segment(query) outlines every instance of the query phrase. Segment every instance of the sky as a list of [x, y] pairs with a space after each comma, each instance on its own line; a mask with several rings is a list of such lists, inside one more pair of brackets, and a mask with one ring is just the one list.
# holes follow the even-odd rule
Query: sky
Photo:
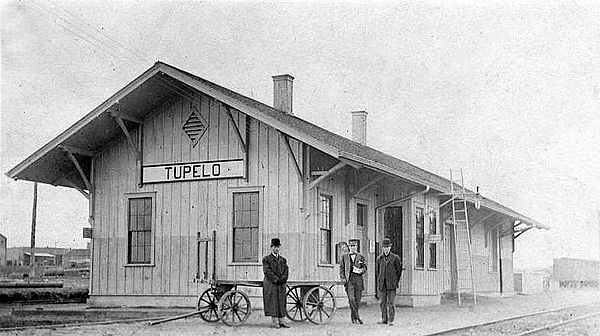
[[[600, 44], [600, 4], [592, 2], [449, 2], [292, 2], [284, 4], [269, 2], [91, 1], [0, 1], [1, 48], [0, 179], [0, 232], [8, 237], [8, 246], [29, 246], [33, 182], [9, 180], [5, 173], [160, 60], [270, 105], [272, 101], [272, 75], [288, 73], [294, 76], [294, 115], [349, 138], [352, 110], [368, 111], [368, 145], [447, 178], [450, 169], [464, 169], [467, 187], [480, 187], [482, 194], [551, 227], [551, 231], [531, 230], [516, 239], [515, 268], [535, 268], [551, 266], [553, 257], [598, 259], [600, 254]], [[36, 246], [85, 247], [81, 228], [87, 225], [87, 199], [72, 189], [39, 185]]]

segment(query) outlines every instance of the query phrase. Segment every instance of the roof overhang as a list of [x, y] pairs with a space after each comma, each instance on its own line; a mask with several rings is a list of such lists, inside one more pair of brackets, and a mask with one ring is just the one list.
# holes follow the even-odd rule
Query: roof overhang
[[[71, 159], [63, 148], [70, 148], [78, 160], [83, 160], [82, 167], [90, 167], [86, 162], [114, 139], [122, 137], [123, 133], [114, 119], [114, 114], [122, 117], [125, 122], [130, 124], [134, 121], [143, 119], [168, 99], [178, 94], [182, 83], [186, 85], [186, 89], [191, 88], [230, 106], [240, 111], [328, 154], [337, 157], [337, 149], [313, 138], [276, 119], [262, 113], [257, 109], [225, 94], [187, 73], [163, 63], [157, 63], [70, 127], [6, 173], [7, 176], [16, 180], [24, 180], [49, 184], [56, 186], [73, 187], [83, 190], [87, 190], [85, 183], [80, 177]], [[84, 173], [89, 174], [89, 168], [85, 169]]]
[[[161, 62], [156, 62], [153, 66], [124, 87], [62, 133], [6, 173], [11, 178], [87, 190], [86, 183], [74, 165], [73, 160], [81, 161], [81, 166], [85, 175], [89, 176], [91, 159], [112, 141], [124, 136], [114, 117], [119, 116], [129, 126], [142, 122], [144, 118], [169, 99], [186, 91], [198, 92], [221, 102], [281, 131], [290, 136], [340, 160], [346, 160], [424, 187], [446, 193], [450, 191], [449, 181], [434, 174], [402, 161], [398, 168], [368, 158], [369, 155], [359, 155], [367, 150], [378, 155], [388, 156], [365, 146], [353, 148], [354, 153], [343, 150], [343, 146], [327, 140], [338, 136], [322, 129], [314, 135], [308, 130], [305, 122], [295, 117], [276, 111], [272, 108], [186, 72]], [[539, 228], [547, 227], [496, 202], [483, 198], [481, 206], [506, 215]], [[318, 126], [310, 124], [313, 129], [320, 129]], [[294, 122], [303, 122], [295, 127]], [[71, 158], [65, 148], [74, 156]], [[474, 197], [469, 201], [474, 203]]]

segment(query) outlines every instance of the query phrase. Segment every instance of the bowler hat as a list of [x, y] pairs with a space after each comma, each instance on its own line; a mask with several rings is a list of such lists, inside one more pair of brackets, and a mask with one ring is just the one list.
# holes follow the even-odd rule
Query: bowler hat
[[280, 239], [278, 238], [272, 238], [271, 241], [271, 246], [273, 247], [277, 247], [281, 246]]
[[388, 247], [392, 245], [392, 243], [390, 239], [388, 238], [384, 238], [382, 242], [382, 246], [384, 247]]

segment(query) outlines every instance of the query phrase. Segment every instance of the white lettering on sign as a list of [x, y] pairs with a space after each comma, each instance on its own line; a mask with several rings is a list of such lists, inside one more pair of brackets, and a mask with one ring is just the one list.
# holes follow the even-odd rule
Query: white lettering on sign
[[142, 170], [143, 178], [143, 183], [156, 183], [182, 181], [188, 181], [209, 179], [244, 178], [244, 159], [233, 159], [235, 160], [214, 161], [183, 163], [173, 164], [151, 165], [143, 166]]

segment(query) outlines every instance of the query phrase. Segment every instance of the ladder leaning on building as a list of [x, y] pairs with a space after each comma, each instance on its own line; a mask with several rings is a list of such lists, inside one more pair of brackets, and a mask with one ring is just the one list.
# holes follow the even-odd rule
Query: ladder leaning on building
[[[467, 204], [463, 173], [462, 169], [458, 170], [450, 170], [452, 214], [452, 222], [454, 226], [454, 230], [457, 283], [457, 291], [458, 305], [461, 306], [464, 294], [471, 295], [473, 299], [472, 304], [476, 304], [476, 295], [475, 283], [473, 275], [473, 269], [470, 230], [468, 216]], [[455, 179], [461, 184], [455, 183]]]

